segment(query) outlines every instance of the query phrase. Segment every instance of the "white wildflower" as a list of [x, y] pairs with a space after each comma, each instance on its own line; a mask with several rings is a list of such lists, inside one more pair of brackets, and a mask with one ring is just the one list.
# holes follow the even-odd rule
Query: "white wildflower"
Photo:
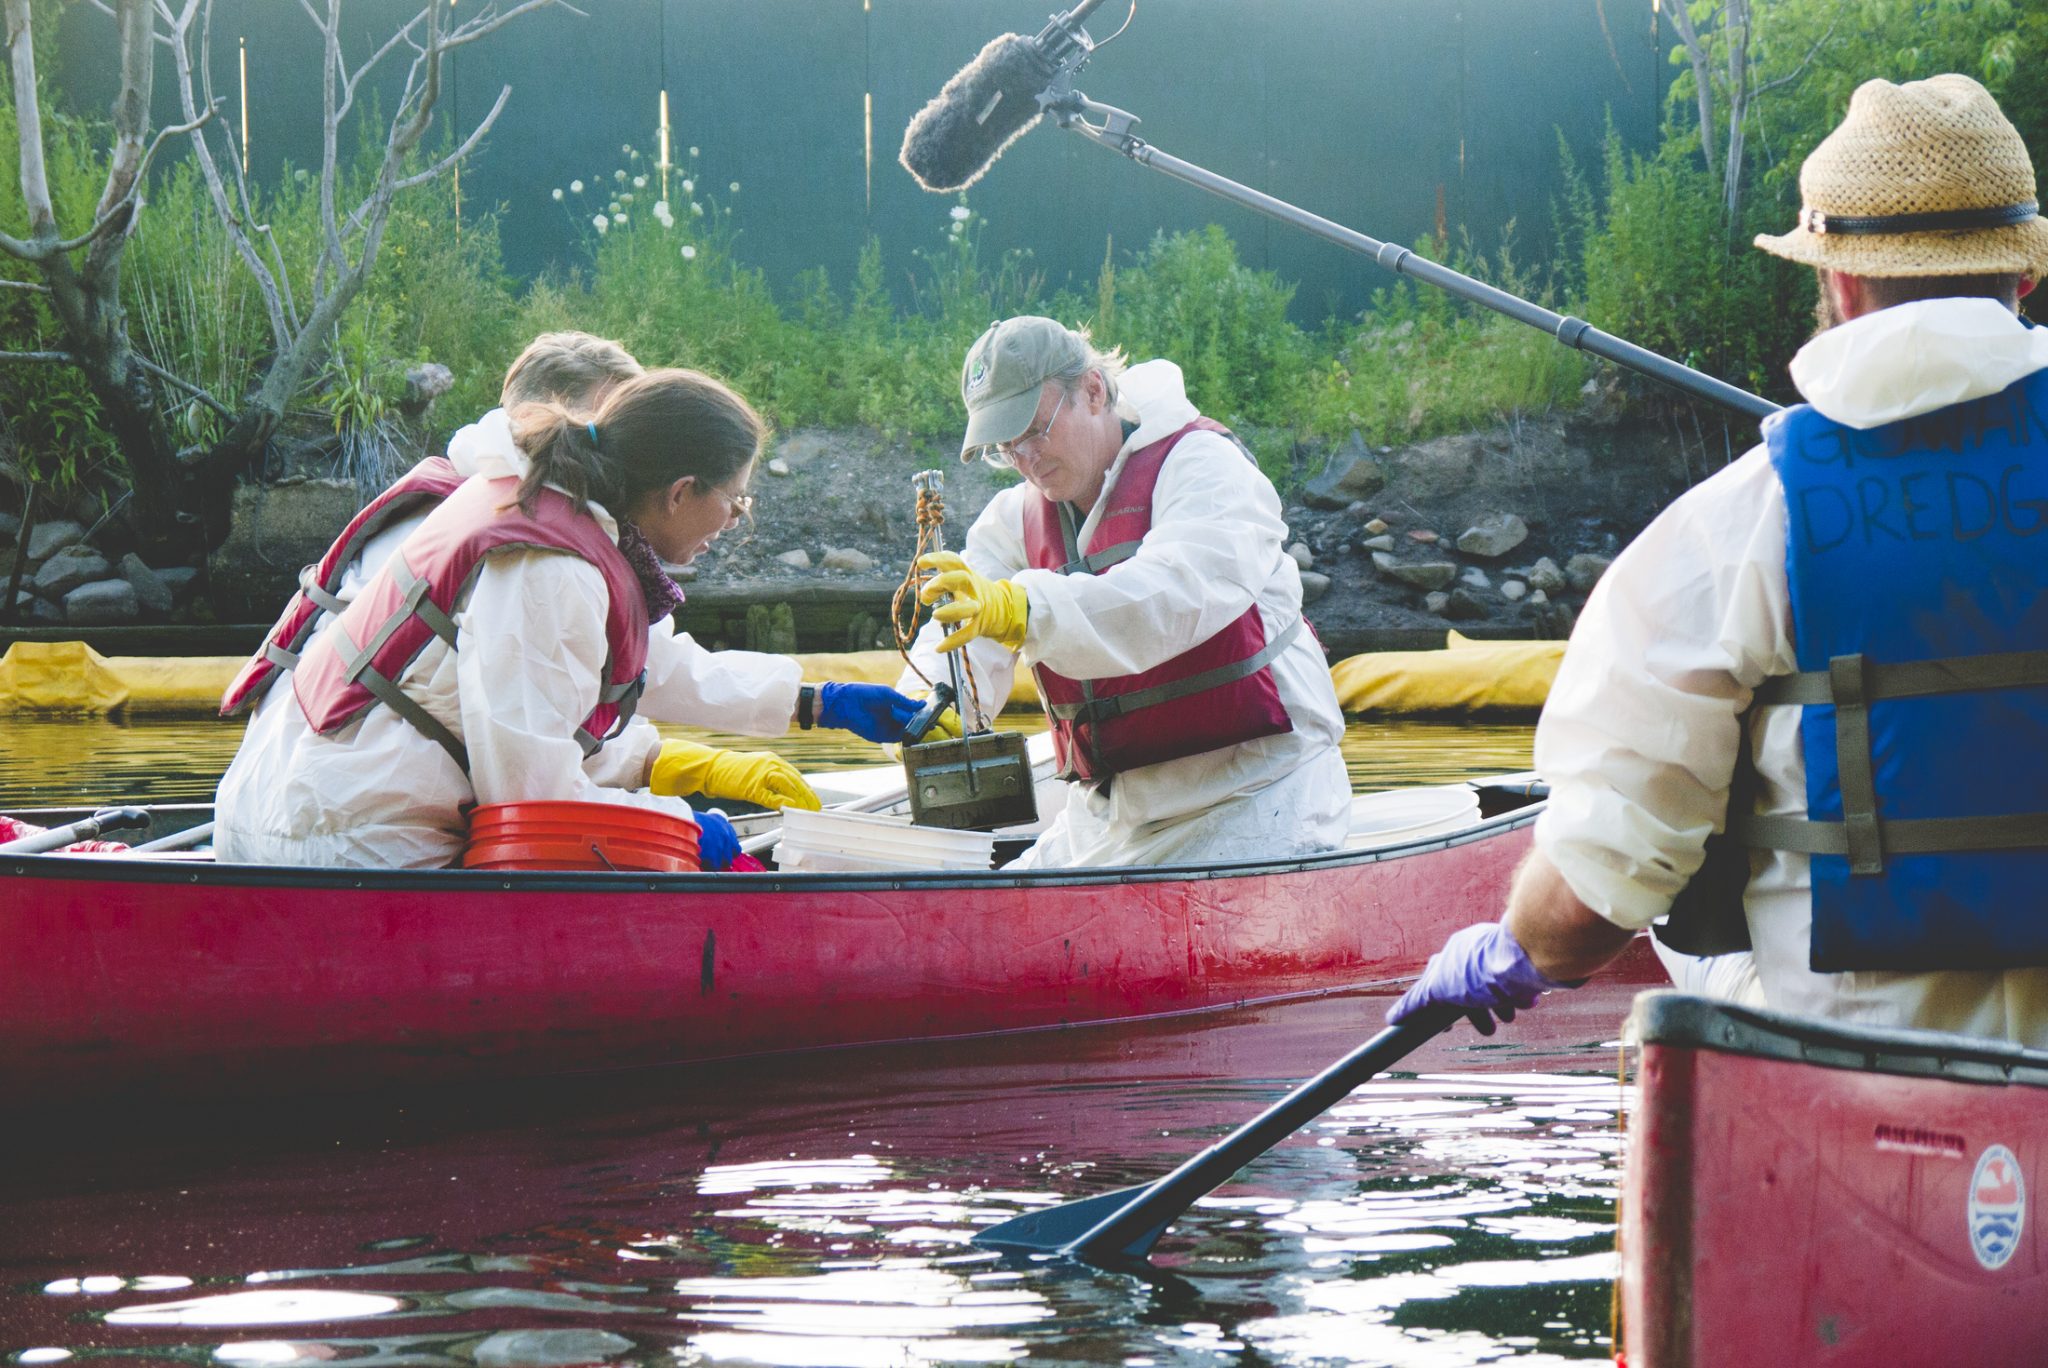
[[623, 183], [626, 179], [626, 172], [622, 169], [616, 169], [613, 174], [616, 182]]
[[697, 248], [691, 244], [684, 244], [680, 250], [681, 257], [685, 260], [694, 260], [697, 254]]
[[688, 147], [688, 155], [692, 158], [698, 157], [699, 153], [699, 148], [695, 146]]
[[632, 184], [636, 189], [645, 188], [648, 179], [645, 174], [635, 175], [632, 179]]
[[963, 223], [971, 217], [971, 211], [964, 205], [954, 205], [949, 212], [955, 223]]
[[634, 149], [630, 143], [626, 143], [621, 146], [622, 155], [632, 156]]
[[671, 209], [667, 201], [664, 199], [655, 201], [651, 211], [655, 216], [664, 218], [671, 216]]
[[562, 189], [558, 187], [552, 190], [551, 195], [552, 200], [556, 202], [562, 202], [564, 198], [564, 193]]
[[622, 207], [618, 199], [613, 199], [607, 206], [607, 211], [612, 214], [618, 214]]
[[621, 194], [619, 198], [623, 204], [630, 205], [635, 201], [635, 197], [633, 193], [629, 191]]
[[572, 193], [579, 195], [583, 193], [585, 188], [584, 183], [581, 179], [575, 179], [571, 181], [569, 188]]
[[735, 180], [729, 184], [729, 192], [735, 194], [739, 193], [741, 187], [739, 182]]
[[704, 212], [702, 204], [693, 200], [689, 208], [693, 216], [703, 216]]
[[684, 179], [681, 183], [681, 189], [686, 195], [694, 192], [694, 181], [691, 179]]
[[625, 225], [628, 221], [628, 215], [622, 212], [612, 214], [612, 222], [616, 225]]
[[597, 232], [601, 234], [605, 233], [608, 229], [609, 225], [609, 220], [605, 215], [599, 214], [593, 218], [592, 223]]

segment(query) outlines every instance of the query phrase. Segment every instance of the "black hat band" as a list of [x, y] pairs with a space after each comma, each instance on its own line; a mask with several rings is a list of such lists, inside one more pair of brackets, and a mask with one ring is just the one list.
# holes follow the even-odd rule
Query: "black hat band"
[[1827, 214], [1812, 208], [1801, 209], [1800, 227], [1813, 234], [1862, 236], [1998, 228], [2012, 226], [2034, 220], [2038, 216], [2039, 202], [2031, 200], [2020, 204], [1982, 208], [1880, 216], [1852, 216]]

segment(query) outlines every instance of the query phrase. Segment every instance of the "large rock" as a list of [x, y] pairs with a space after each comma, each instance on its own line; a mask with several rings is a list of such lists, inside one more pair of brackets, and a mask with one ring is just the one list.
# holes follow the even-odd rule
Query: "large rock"
[[1566, 588], [1569, 582], [1564, 573], [1551, 558], [1546, 556], [1538, 559], [1529, 572], [1529, 582], [1536, 591], [1554, 594]]
[[1528, 593], [1527, 585], [1521, 580], [1510, 579], [1503, 582], [1500, 587], [1500, 592], [1503, 598], [1511, 602], [1519, 600]]
[[812, 567], [811, 558], [805, 550], [798, 548], [786, 551], [775, 556], [775, 561], [788, 568], [796, 570], [806, 570]]
[[1375, 565], [1385, 576], [1427, 592], [1444, 589], [1457, 577], [1458, 567], [1449, 561], [1401, 562], [1389, 553], [1376, 551], [1372, 556]]
[[1312, 507], [1340, 510], [1348, 508], [1352, 503], [1370, 498], [1384, 488], [1386, 481], [1385, 473], [1379, 462], [1371, 457], [1361, 438], [1355, 432], [1351, 442], [1331, 456], [1323, 471], [1305, 486], [1303, 498]]
[[875, 563], [872, 557], [855, 548], [826, 548], [820, 563], [821, 568], [830, 571], [842, 571], [855, 574], [866, 574], [872, 571]]
[[144, 613], [154, 616], [167, 616], [173, 607], [173, 596], [170, 587], [138, 556], [132, 552], [125, 555], [120, 563], [120, 574], [134, 589], [138, 603]]
[[1484, 620], [1489, 614], [1488, 606], [1475, 594], [1464, 587], [1450, 591], [1447, 604], [1441, 611], [1443, 616], [1452, 620], [1463, 621]]
[[1457, 549], [1465, 554], [1488, 559], [1504, 556], [1521, 544], [1528, 537], [1528, 527], [1518, 515], [1497, 513], [1484, 516], [1457, 537]]
[[1572, 588], [1581, 593], [1589, 592], [1611, 564], [1612, 559], [1588, 553], [1580, 553], [1569, 558], [1564, 569], [1565, 576]]
[[1482, 569], [1476, 566], [1465, 567], [1459, 576], [1460, 582], [1467, 587], [1475, 589], [1484, 589], [1492, 587], [1490, 579]]
[[362, 505], [354, 481], [324, 478], [296, 478], [276, 485], [242, 485], [234, 491], [229, 534], [208, 560], [208, 577], [213, 599], [225, 621], [271, 622], [296, 587], [300, 568], [317, 560]]
[[31, 563], [44, 560], [62, 548], [80, 543], [84, 540], [85, 530], [79, 523], [60, 520], [36, 524], [30, 536], [26, 547]]
[[60, 549], [41, 565], [33, 577], [32, 586], [40, 595], [59, 601], [80, 585], [107, 578], [113, 569], [106, 559], [90, 547], [82, 544], [71, 544]]
[[83, 626], [131, 623], [140, 615], [141, 607], [134, 587], [125, 579], [108, 579], [85, 584], [70, 591], [63, 599], [65, 620], [70, 623]]
[[[60, 607], [26, 589], [20, 589], [16, 595], [14, 619], [19, 624], [32, 626], [43, 625], [57, 625], [64, 622], [64, 613]], [[0, 594], [4, 594], [4, 586], [0, 586]]]
[[1304, 606], [1314, 602], [1326, 595], [1331, 586], [1331, 578], [1327, 575], [1311, 571], [1302, 571], [1300, 577], [1302, 588], [1302, 599]]
[[20, 526], [20, 519], [11, 514], [0, 512], [0, 544], [13, 545], [18, 537]]
[[1286, 548], [1286, 554], [1295, 561], [1299, 569], [1304, 570], [1310, 569], [1314, 562], [1313, 552], [1305, 543], [1297, 542]]
[[200, 572], [195, 568], [188, 566], [172, 566], [154, 572], [159, 581], [169, 589], [174, 607], [190, 600]]
[[403, 403], [408, 410], [422, 414], [431, 403], [453, 387], [454, 378], [448, 366], [433, 362], [424, 362], [409, 369], [406, 374], [406, 394]]
[[1394, 550], [1396, 543], [1392, 535], [1388, 534], [1380, 534], [1362, 540], [1359, 544], [1360, 548], [1369, 551], [1376, 551], [1390, 553]]

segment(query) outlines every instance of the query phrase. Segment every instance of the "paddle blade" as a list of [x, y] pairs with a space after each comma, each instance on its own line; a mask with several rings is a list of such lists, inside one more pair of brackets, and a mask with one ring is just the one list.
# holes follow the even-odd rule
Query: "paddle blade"
[[[1069, 1246], [1151, 1190], [1151, 1184], [1139, 1184], [1025, 1213], [978, 1232], [972, 1243], [1013, 1253], [1070, 1254]], [[1115, 1251], [1090, 1251], [1090, 1258], [1115, 1255], [1142, 1260], [1171, 1223], [1177, 1211]]]

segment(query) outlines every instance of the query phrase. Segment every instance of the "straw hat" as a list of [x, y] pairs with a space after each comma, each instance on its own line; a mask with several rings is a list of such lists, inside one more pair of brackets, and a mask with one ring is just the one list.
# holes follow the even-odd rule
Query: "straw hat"
[[2039, 217], [2034, 169], [2024, 142], [1985, 88], [1965, 75], [1947, 74], [1901, 85], [1876, 79], [1856, 89], [1843, 122], [1808, 156], [1799, 175], [1803, 204], [1798, 227], [1780, 236], [1758, 235], [1755, 246], [1792, 261], [1865, 277], [1965, 275], [2018, 272], [2034, 280], [2048, 274], [2048, 221]]

